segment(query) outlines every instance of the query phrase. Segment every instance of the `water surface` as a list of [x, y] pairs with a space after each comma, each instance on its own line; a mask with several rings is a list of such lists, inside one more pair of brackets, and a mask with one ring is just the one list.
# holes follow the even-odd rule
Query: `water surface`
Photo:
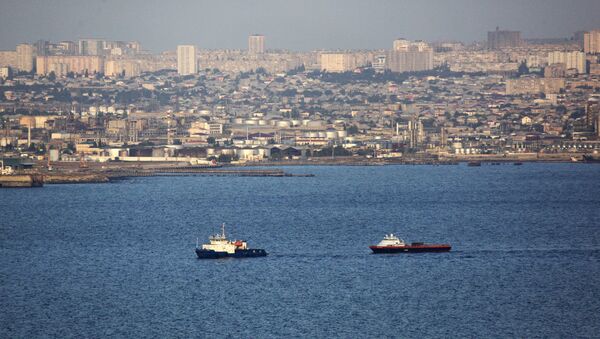
[[[288, 172], [317, 174], [311, 178], [189, 177], [137, 178], [109, 184], [48, 185], [41, 189], [0, 190], [0, 337], [378, 337], [597, 337], [600, 331], [600, 166], [576, 164], [526, 164], [522, 166], [483, 166], [289, 167]], [[234, 237], [248, 239], [250, 246], [267, 249], [269, 256], [265, 258], [198, 261], [193, 251], [197, 236], [202, 242], [225, 221]], [[391, 255], [371, 255], [368, 247], [391, 231], [410, 241], [447, 242], [453, 245], [453, 252]]]

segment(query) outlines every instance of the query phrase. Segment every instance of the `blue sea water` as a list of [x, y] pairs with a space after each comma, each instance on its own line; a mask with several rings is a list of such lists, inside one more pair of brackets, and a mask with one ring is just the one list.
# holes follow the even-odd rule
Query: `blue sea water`
[[[484, 166], [286, 167], [292, 173], [314, 173], [316, 177], [170, 177], [138, 178], [107, 184], [49, 185], [39, 189], [0, 189], [0, 338], [73, 337], [247, 337], [251, 338], [284, 337], [353, 338], [416, 337], [600, 337], [600, 166], [576, 164], [525, 164], [521, 166]], [[233, 237], [248, 239], [249, 245], [269, 251], [267, 258], [208, 260], [197, 260], [194, 251], [197, 236], [203, 243], [224, 221]], [[450, 253], [375, 255], [367, 248], [392, 231], [408, 241], [447, 242], [454, 246]]]

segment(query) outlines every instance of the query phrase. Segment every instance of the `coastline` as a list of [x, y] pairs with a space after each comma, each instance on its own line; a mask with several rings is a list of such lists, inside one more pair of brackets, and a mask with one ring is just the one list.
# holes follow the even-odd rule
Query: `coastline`
[[[509, 156], [491, 155], [461, 155], [436, 158], [425, 155], [420, 157], [390, 158], [343, 157], [329, 158], [313, 158], [293, 160], [265, 161], [234, 163], [212, 166], [200, 166], [182, 162], [175, 163], [169, 162], [158, 163], [126, 162], [88, 163], [90, 168], [77, 168], [78, 163], [68, 162], [57, 162], [53, 164], [53, 171], [48, 171], [41, 162], [36, 165], [37, 170], [12, 176], [3, 176], [4, 182], [21, 181], [16, 185], [6, 184], [2, 187], [38, 187], [43, 185], [26, 185], [28, 176], [43, 176], [43, 184], [50, 184], [107, 183], [138, 177], [179, 176], [227, 176], [260, 177], [312, 177], [314, 174], [299, 174], [289, 173], [277, 167], [310, 166], [354, 166], [429, 165], [435, 166], [456, 165], [463, 163], [478, 163], [482, 165], [498, 165], [530, 163], [565, 163], [590, 164], [583, 161], [574, 161], [575, 157], [571, 154], [543, 154], [529, 153], [527, 154], [514, 154]], [[256, 167], [267, 167], [260, 169]]]

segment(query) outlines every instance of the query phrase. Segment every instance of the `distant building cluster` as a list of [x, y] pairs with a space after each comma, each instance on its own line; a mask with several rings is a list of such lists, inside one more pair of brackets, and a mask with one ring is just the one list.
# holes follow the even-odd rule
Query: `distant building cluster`
[[418, 157], [443, 157], [537, 152], [547, 154], [600, 152], [600, 53], [598, 49], [599, 30], [578, 33], [571, 39], [544, 41], [522, 39], [520, 32], [497, 29], [488, 33], [487, 41], [466, 44], [451, 41], [431, 43], [418, 40], [395, 39], [388, 50], [325, 50], [295, 52], [265, 48], [266, 36], [255, 34], [248, 36], [248, 48], [241, 50], [204, 50], [193, 44], [177, 45], [173, 50], [157, 53], [144, 52], [139, 43], [93, 39], [53, 43], [42, 41], [17, 45], [14, 51], [0, 51], [0, 152], [52, 152], [52, 158], [70, 161], [85, 159], [97, 161], [147, 159], [181, 159], [235, 161], [258, 161], [330, 156], [397, 158], [407, 154]]

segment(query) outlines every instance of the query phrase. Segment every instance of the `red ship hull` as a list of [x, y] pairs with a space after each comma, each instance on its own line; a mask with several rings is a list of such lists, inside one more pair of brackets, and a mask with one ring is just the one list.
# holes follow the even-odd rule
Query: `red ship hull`
[[412, 245], [396, 246], [370, 246], [370, 248], [373, 252], [377, 254], [382, 253], [395, 253], [418, 252], [447, 252], [451, 250], [451, 246], [448, 244], [410, 244]]

